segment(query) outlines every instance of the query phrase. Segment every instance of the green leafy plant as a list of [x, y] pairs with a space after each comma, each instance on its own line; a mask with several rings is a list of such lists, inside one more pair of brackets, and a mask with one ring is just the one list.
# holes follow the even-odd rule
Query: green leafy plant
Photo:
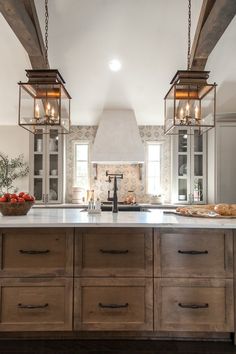
[[24, 158], [23, 154], [20, 155], [15, 158], [10, 158], [6, 155], [2, 153], [0, 153], [0, 194], [2, 194], [8, 192], [17, 192], [18, 189], [14, 186], [14, 181], [19, 178], [26, 176], [29, 172], [29, 168], [27, 163], [25, 161], [24, 163]]

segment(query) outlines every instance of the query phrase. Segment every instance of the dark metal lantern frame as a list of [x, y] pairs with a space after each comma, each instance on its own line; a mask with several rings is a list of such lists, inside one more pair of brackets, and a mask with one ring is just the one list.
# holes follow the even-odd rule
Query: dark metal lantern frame
[[27, 130], [35, 134], [45, 134], [49, 133], [51, 127], [58, 127], [61, 134], [65, 134], [69, 133], [70, 127], [70, 101], [71, 97], [64, 86], [65, 82], [60, 74], [58, 70], [49, 69], [43, 70], [26, 70], [26, 75], [28, 78], [28, 82], [23, 83], [19, 81], [19, 109], [18, 124]]
[[189, 134], [194, 134], [194, 130], [198, 130], [200, 135], [215, 126], [216, 98], [216, 84], [208, 84], [207, 80], [209, 77], [209, 71], [200, 71], [178, 70], [171, 82], [172, 86], [164, 98], [165, 102], [165, 119], [164, 128], [165, 134], [173, 135], [178, 134], [180, 129], [186, 129]]

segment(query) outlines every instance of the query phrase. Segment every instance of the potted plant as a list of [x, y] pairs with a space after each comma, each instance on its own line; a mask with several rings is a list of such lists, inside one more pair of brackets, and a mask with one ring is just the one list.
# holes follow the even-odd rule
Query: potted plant
[[18, 189], [14, 186], [14, 181], [19, 178], [26, 176], [29, 172], [29, 168], [27, 163], [25, 161], [24, 163], [24, 158], [23, 154], [20, 155], [14, 158], [10, 158], [6, 155], [2, 153], [0, 153], [0, 195], [5, 193], [8, 192], [17, 192]]

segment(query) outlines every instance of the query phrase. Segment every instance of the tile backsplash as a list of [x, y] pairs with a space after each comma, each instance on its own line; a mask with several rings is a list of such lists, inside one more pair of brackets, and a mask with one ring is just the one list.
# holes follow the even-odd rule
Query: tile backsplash
[[[107, 200], [108, 190], [112, 190], [112, 182], [111, 184], [107, 182], [107, 178], [105, 174], [107, 169], [111, 173], [123, 173], [123, 180], [118, 180], [118, 200], [123, 201], [127, 195], [129, 190], [133, 190], [135, 194], [137, 202], [142, 203], [153, 201], [153, 196], [146, 194], [145, 163], [140, 170], [138, 165], [127, 164], [121, 165], [109, 165], [97, 164], [97, 179], [94, 179], [94, 169], [91, 167], [90, 184], [90, 189], [95, 190], [95, 198], [99, 198], [103, 201]], [[157, 141], [162, 142], [161, 171], [161, 185], [163, 198], [165, 202], [170, 201], [171, 156], [170, 136], [164, 136], [164, 131], [163, 126], [139, 126], [140, 135], [144, 144], [148, 141]], [[97, 126], [73, 126], [71, 129], [71, 133], [66, 138], [66, 197], [67, 195], [66, 203], [72, 203], [73, 174], [73, 156], [74, 158], [73, 145], [73, 141], [86, 141], [92, 144], [96, 134]]]

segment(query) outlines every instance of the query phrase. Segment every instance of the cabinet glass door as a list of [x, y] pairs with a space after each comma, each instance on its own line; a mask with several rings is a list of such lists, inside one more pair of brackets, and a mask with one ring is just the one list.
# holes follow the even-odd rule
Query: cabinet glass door
[[172, 202], [177, 203], [204, 203], [206, 200], [206, 160], [205, 153], [206, 139], [205, 135], [200, 135], [198, 130], [195, 130], [190, 136], [187, 131], [185, 128], [179, 130], [178, 135], [174, 136], [172, 140], [173, 144], [173, 174], [172, 189], [173, 187], [172, 196]]
[[60, 168], [59, 167], [59, 147], [60, 143], [58, 131], [57, 129], [51, 129], [48, 138], [48, 192], [48, 196], [47, 200], [49, 203], [58, 202], [59, 200], [59, 172]]
[[179, 131], [178, 142], [178, 191], [178, 202], [187, 201], [188, 191], [188, 153], [187, 155], [188, 147], [188, 138], [187, 131], [185, 130], [181, 130]]
[[32, 159], [30, 159], [30, 191], [35, 197], [37, 203], [61, 203], [63, 196], [63, 139], [58, 128], [50, 128], [47, 135], [39, 131], [39, 133], [32, 136], [30, 140], [31, 152]]
[[193, 193], [193, 201], [197, 203], [198, 202], [203, 202], [204, 197], [203, 174], [204, 166], [203, 145], [203, 135], [199, 134], [198, 130], [194, 130], [194, 150], [193, 154], [194, 158], [193, 165], [194, 180]]
[[33, 193], [37, 202], [44, 202], [44, 178], [45, 174], [44, 165], [44, 144], [45, 146], [44, 136], [40, 133], [34, 135], [34, 145], [33, 166], [33, 188], [34, 192]]

